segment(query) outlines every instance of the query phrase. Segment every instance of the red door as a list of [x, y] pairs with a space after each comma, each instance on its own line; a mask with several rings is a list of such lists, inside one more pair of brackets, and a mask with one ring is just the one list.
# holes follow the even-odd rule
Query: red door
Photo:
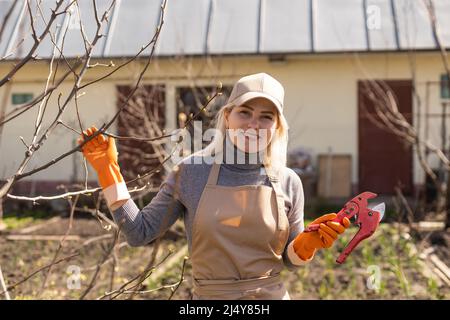
[[[376, 114], [373, 93], [374, 87], [366, 81], [358, 81], [358, 126], [359, 188], [360, 192], [369, 190], [381, 194], [395, 194], [395, 186], [401, 186], [403, 193], [407, 194], [411, 194], [413, 185], [412, 178], [412, 148], [387, 128], [381, 126], [375, 122], [382, 121]], [[397, 101], [398, 109], [404, 116], [409, 123], [412, 123], [412, 82], [409, 80], [390, 80], [386, 81], [376, 81], [383, 88], [381, 92], [385, 93], [390, 90]], [[379, 101], [380, 93], [375, 94], [375, 101]]]

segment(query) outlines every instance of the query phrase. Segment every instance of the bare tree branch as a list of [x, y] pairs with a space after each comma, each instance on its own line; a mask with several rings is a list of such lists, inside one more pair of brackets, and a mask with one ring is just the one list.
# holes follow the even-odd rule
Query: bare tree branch
[[[16, 64], [12, 70], [4, 77], [0, 81], [0, 87], [11, 80], [16, 73], [32, 59], [34, 54], [42, 41], [46, 36], [49, 32], [52, 25], [55, 21], [58, 16], [65, 13], [67, 9], [71, 4], [69, 4], [63, 11], [59, 12], [56, 11], [61, 7], [62, 3], [63, 5], [64, 0], [58, 0], [56, 4], [55, 9], [52, 10], [52, 14], [50, 19], [43, 32], [37, 37], [34, 30], [34, 43], [32, 47], [26, 56]], [[32, 15], [29, 20], [33, 21]], [[32, 21], [32, 25], [34, 29], [34, 27]], [[31, 15], [31, 11], [30, 14]]]
[[8, 21], [11, 16], [12, 13], [18, 2], [17, 0], [14, 0], [11, 5], [3, 19], [3, 21], [0, 26], [0, 42], [2, 39], [3, 33], [5, 29], [6, 25]]

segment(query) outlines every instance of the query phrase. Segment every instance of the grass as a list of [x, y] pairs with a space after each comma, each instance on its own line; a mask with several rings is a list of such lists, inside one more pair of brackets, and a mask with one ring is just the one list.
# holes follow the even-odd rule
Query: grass
[[342, 265], [335, 264], [335, 260], [348, 242], [358, 230], [354, 227], [350, 227], [339, 239], [331, 249], [318, 251], [312, 262], [299, 268], [295, 273], [284, 271], [284, 278], [293, 299], [448, 299], [450, 296], [448, 288], [439, 287], [436, 282], [424, 276], [418, 261], [418, 256], [412, 248], [414, 246], [413, 239], [399, 232], [396, 228], [389, 224], [381, 224], [375, 235], [361, 243], [352, 253]]
[[[423, 276], [417, 254], [414, 249], [414, 240], [391, 224], [382, 223], [374, 236], [362, 242], [341, 266], [334, 261], [357, 231], [356, 227], [349, 228], [337, 241], [332, 248], [319, 251], [312, 262], [292, 271], [284, 270], [282, 276], [293, 299], [450, 299], [449, 288], [439, 286], [435, 280]], [[8, 254], [4, 270], [7, 279], [10, 283], [19, 280], [24, 275], [48, 263], [56, 249], [56, 242], [36, 242], [32, 241], [12, 243], [4, 241], [0, 250]], [[102, 254], [104, 249], [102, 243], [97, 243], [83, 250], [81, 258], [56, 266], [44, 295], [40, 298], [59, 299], [76, 299], [81, 295], [79, 291], [65, 289], [67, 276], [66, 271], [68, 265], [75, 264], [83, 268], [82, 286], [86, 286], [93, 272], [89, 267], [93, 266]], [[125, 247], [120, 250], [120, 259], [114, 287], [117, 288], [137, 274], [148, 262], [151, 251], [150, 247], [133, 248]], [[44, 211], [22, 211], [24, 212], [6, 215], [5, 220], [9, 228], [20, 228], [29, 224], [43, 220], [49, 215]], [[158, 279], [151, 277], [144, 283], [147, 290], [175, 283], [180, 279], [181, 260]], [[42, 273], [13, 292], [15, 299], [26, 299], [35, 298], [42, 283]], [[111, 264], [106, 264], [99, 279], [100, 285], [94, 289], [88, 298], [96, 298], [108, 290]], [[186, 279], [176, 293], [174, 299], [189, 299], [191, 287], [191, 268], [189, 262], [185, 274]], [[157, 292], [136, 296], [135, 299], [167, 299], [170, 295], [170, 289], [164, 289]], [[163, 253], [169, 249], [180, 248], [186, 242], [184, 238], [174, 243], [169, 242], [163, 243]], [[373, 267], [379, 271], [379, 288], [370, 289], [370, 277], [375, 276]], [[306, 219], [305, 226], [312, 220]]]
[[444, 299], [448, 299], [442, 292], [439, 287], [437, 283], [434, 279], [430, 278], [429, 277], [427, 285], [428, 287], [427, 289], [433, 299], [441, 300]]
[[[340, 237], [334, 247], [328, 250], [321, 250], [316, 256], [314, 265], [324, 271], [315, 287], [307, 284], [303, 281], [302, 286], [295, 287], [308, 296], [308, 286], [317, 292], [318, 298], [325, 299], [346, 297], [351, 298], [359, 297], [388, 298], [395, 296], [408, 299], [416, 297], [438, 299], [449, 296], [448, 291], [444, 294], [435, 281], [424, 277], [421, 272], [418, 255], [413, 249], [414, 245], [411, 238], [406, 234], [388, 224], [383, 223], [377, 231], [378, 235], [362, 242], [342, 266], [337, 266], [334, 261], [357, 230], [353, 227]], [[319, 199], [313, 206], [315, 212], [337, 212], [338, 209], [331, 204]], [[380, 278], [376, 290], [371, 291], [368, 287], [371, 275], [368, 270], [374, 270], [369, 266], [374, 266], [380, 270]], [[333, 269], [337, 270], [335, 274], [346, 274], [346, 285], [334, 291], [340, 294], [335, 296], [330, 290], [339, 282], [339, 277], [334, 276]], [[298, 271], [297, 276], [304, 279], [306, 275], [304, 271]], [[416, 288], [421, 288], [423, 292], [413, 292], [413, 283]], [[305, 225], [311, 223], [313, 219], [305, 219]], [[394, 212], [390, 215], [395, 217]]]
[[42, 210], [25, 210], [21, 212], [15, 212], [5, 213], [3, 220], [7, 227], [7, 230], [11, 230], [23, 228], [29, 225], [41, 222], [50, 217], [51, 216], [48, 211]]

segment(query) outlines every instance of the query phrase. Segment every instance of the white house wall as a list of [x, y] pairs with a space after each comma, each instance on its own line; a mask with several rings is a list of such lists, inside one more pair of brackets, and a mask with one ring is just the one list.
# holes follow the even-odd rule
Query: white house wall
[[[220, 81], [227, 85], [232, 85], [235, 80], [244, 75], [257, 72], [266, 72], [271, 74], [282, 82], [285, 88], [285, 113], [290, 126], [290, 147], [304, 146], [312, 151], [314, 155], [327, 152], [331, 149], [333, 153], [352, 154], [352, 182], [357, 184], [358, 172], [357, 82], [368, 78], [381, 79], [411, 79], [411, 66], [407, 53], [370, 53], [356, 57], [352, 55], [306, 55], [288, 56], [285, 62], [270, 63], [266, 56], [239, 56], [213, 59], [193, 58], [179, 60], [163, 59], [154, 63], [145, 76], [144, 83], [157, 83], [166, 84], [167, 130], [171, 130], [175, 123], [175, 87], [193, 84], [200, 85], [210, 85]], [[92, 124], [100, 125], [113, 115], [117, 107], [115, 86], [119, 84], [132, 84], [144, 61], [132, 65], [117, 73], [110, 79], [83, 90], [87, 93], [79, 98], [79, 107], [84, 126]], [[5, 178], [14, 173], [23, 157], [25, 149], [18, 136], [23, 136], [28, 144], [32, 135], [37, 109], [35, 108], [4, 127], [0, 143], [0, 178]], [[417, 53], [415, 57], [417, 90], [423, 105], [425, 105], [426, 81], [438, 81], [443, 70], [441, 59], [438, 53]], [[36, 95], [43, 90], [48, 67], [47, 62], [38, 62], [25, 68], [15, 75], [11, 93], [32, 92]], [[40, 151], [28, 169], [44, 163], [71, 148], [76, 134], [60, 126]], [[30, 179], [59, 181], [69, 179], [74, 171], [73, 158], [70, 157], [43, 171], [34, 175]], [[440, 112], [439, 87], [435, 85], [430, 92], [430, 104], [435, 112]], [[54, 117], [57, 109], [56, 100], [59, 89], [51, 99], [45, 123], [49, 123]], [[75, 107], [72, 101], [63, 119], [77, 128]], [[430, 122], [430, 136], [435, 144], [440, 145], [440, 133], [435, 120]], [[423, 183], [423, 175], [418, 162], [414, 159], [414, 184]], [[93, 79], [107, 70], [96, 68], [89, 71], [85, 79]], [[0, 64], [0, 74], [5, 74], [10, 67], [9, 62]], [[62, 87], [64, 97], [71, 86], [69, 82]], [[84, 168], [78, 164], [78, 176], [82, 177]], [[5, 93], [6, 85], [0, 88], [0, 100]], [[9, 96], [7, 110], [11, 110], [11, 98]], [[413, 111], [417, 113], [417, 105], [414, 99]], [[80, 163], [81, 153], [75, 155]], [[115, 59], [116, 66], [121, 60]], [[412, 117], [417, 121], [416, 113]]]

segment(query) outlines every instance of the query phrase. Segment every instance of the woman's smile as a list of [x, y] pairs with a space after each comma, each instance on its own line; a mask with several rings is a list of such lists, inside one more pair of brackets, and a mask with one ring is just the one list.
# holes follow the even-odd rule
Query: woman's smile
[[238, 148], [247, 153], [252, 153], [261, 151], [267, 147], [271, 140], [278, 121], [276, 108], [271, 101], [263, 98], [256, 98], [246, 102], [245, 104], [235, 107], [226, 115], [228, 131], [233, 142]]

